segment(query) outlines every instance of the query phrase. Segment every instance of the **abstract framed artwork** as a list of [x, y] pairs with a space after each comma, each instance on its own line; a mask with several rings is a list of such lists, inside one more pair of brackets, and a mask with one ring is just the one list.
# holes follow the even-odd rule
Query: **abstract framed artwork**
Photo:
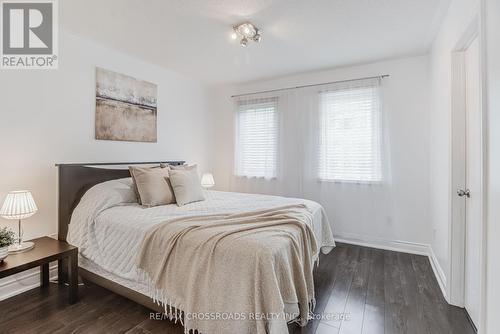
[[122, 74], [96, 67], [96, 99], [95, 122], [95, 139], [100, 140], [126, 141], [143, 142], [157, 142], [157, 86], [152, 83], [144, 81]]

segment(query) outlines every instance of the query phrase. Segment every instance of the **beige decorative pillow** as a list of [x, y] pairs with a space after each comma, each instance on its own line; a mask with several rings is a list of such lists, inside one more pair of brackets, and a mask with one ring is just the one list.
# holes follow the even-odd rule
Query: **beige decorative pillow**
[[[138, 191], [136, 182], [133, 174], [131, 168], [139, 168], [134, 166], [129, 166], [129, 169], [133, 183], [134, 192], [135, 192], [137, 199], [138, 203], [142, 205], [140, 195]], [[168, 168], [168, 165], [162, 165], [162, 163], [161, 162], [159, 166], [147, 167], [141, 167], [144, 168], [156, 169], [159, 168]]]
[[174, 169], [170, 170], [170, 180], [175, 196], [178, 207], [190, 203], [205, 200], [197, 170], [196, 165], [189, 169]]
[[150, 207], [175, 203], [175, 198], [169, 178], [169, 168], [158, 168], [140, 167], [130, 166], [129, 169], [138, 192], [140, 200], [140, 204]]

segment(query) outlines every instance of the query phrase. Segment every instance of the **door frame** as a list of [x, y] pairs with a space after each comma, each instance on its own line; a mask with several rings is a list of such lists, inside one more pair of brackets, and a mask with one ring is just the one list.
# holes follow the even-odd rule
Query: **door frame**
[[481, 137], [481, 192], [480, 205], [481, 209], [480, 226], [481, 230], [480, 251], [481, 255], [480, 264], [480, 288], [479, 323], [475, 324], [479, 333], [484, 326], [484, 313], [486, 268], [486, 250], [485, 235], [486, 227], [485, 214], [486, 192], [485, 181], [486, 173], [485, 118], [484, 106], [485, 96], [484, 82], [485, 78], [484, 65], [484, 41], [480, 11], [471, 22], [456, 44], [451, 54], [451, 174], [451, 180], [449, 192], [450, 209], [449, 236], [449, 247], [450, 261], [448, 271], [449, 283], [447, 287], [448, 303], [464, 308], [465, 290], [465, 260], [466, 230], [465, 201], [457, 196], [456, 192], [458, 187], [465, 186], [465, 178], [466, 140], [465, 136], [466, 99], [465, 52], [474, 40], [478, 38], [480, 57], [479, 71], [480, 79], [480, 101], [481, 125], [479, 130]]

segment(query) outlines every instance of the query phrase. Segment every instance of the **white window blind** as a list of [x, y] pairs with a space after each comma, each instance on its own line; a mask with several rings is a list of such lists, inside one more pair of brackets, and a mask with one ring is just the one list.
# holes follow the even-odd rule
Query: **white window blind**
[[238, 102], [236, 114], [236, 134], [235, 157], [235, 173], [237, 176], [258, 177], [271, 178], [276, 177], [277, 171], [277, 153], [278, 131], [278, 102], [277, 98], [268, 98], [264, 99], [256, 99]]
[[333, 90], [320, 93], [320, 136], [319, 159], [319, 176], [320, 180], [355, 182], [363, 183], [378, 182], [382, 180], [381, 163], [381, 124], [380, 120], [381, 98], [380, 81], [376, 80], [371, 83]]

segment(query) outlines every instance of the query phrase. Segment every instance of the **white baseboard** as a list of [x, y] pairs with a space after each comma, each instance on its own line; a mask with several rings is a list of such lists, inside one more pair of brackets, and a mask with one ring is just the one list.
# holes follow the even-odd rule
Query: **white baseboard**
[[[23, 272], [0, 280], [0, 301], [37, 287], [40, 286], [40, 277], [39, 279], [40, 272], [39, 268], [34, 268]], [[57, 278], [57, 261], [56, 264], [49, 266], [49, 278], [52, 279]]]
[[429, 259], [435, 276], [437, 280], [443, 295], [447, 302], [450, 303], [449, 296], [448, 298], [447, 291], [447, 280], [442, 267], [441, 266], [431, 246], [429, 244]]
[[389, 240], [363, 235], [348, 233], [339, 233], [334, 236], [335, 241], [343, 243], [351, 244], [368, 247], [387, 250], [407, 253], [427, 256], [428, 257], [434, 274], [444, 297], [449, 304], [447, 293], [447, 284], [446, 277], [443, 270], [436, 257], [430, 244], [418, 243], [395, 240]]
[[418, 243], [404, 241], [392, 240], [385, 240], [385, 239], [368, 236], [350, 233], [341, 233], [334, 236], [335, 241], [362, 246], [381, 249], [401, 252], [420, 255], [429, 255], [429, 249], [430, 245]]
[[[428, 256], [432, 268], [444, 297], [448, 302], [447, 292], [447, 283], [445, 274], [430, 245], [426, 244], [403, 241], [384, 240], [384, 239], [354, 234], [343, 233], [335, 235], [335, 240], [342, 243], [358, 245], [368, 247], [407, 253]], [[0, 280], [0, 301], [39, 286], [39, 269], [35, 268], [25, 272]], [[50, 266], [50, 279], [57, 278], [57, 264]]]

